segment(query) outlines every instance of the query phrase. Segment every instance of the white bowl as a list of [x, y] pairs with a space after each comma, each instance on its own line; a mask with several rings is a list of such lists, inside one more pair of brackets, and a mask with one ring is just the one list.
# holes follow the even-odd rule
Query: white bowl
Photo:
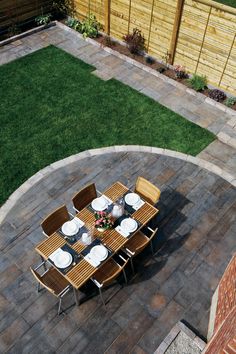
[[71, 236], [75, 235], [78, 231], [79, 230], [79, 226], [77, 222], [73, 220], [69, 221], [68, 221], [63, 224], [61, 229], [62, 229], [63, 234], [65, 234], [67, 236]]
[[135, 220], [131, 218], [127, 218], [122, 220], [120, 225], [123, 230], [127, 232], [133, 232], [137, 229], [138, 225], [136, 221], [137, 220]]

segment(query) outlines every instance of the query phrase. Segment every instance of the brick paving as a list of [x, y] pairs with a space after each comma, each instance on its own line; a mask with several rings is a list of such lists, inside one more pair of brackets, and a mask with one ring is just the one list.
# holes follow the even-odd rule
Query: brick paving
[[[21, 196], [0, 226], [0, 269], [1, 273], [0, 298], [0, 351], [4, 353], [144, 353], [152, 353], [165, 338], [173, 326], [182, 319], [190, 323], [201, 336], [206, 337], [211, 298], [224, 271], [235, 249], [236, 211], [236, 189], [232, 185], [216, 175], [189, 162], [172, 157], [144, 152], [115, 152], [113, 153], [90, 156], [59, 168], [46, 175]], [[57, 316], [56, 299], [47, 292], [36, 293], [36, 284], [29, 271], [29, 266], [39, 262], [39, 257], [34, 250], [35, 245], [44, 238], [39, 225], [43, 218], [55, 208], [65, 202], [72, 211], [71, 200], [72, 195], [88, 182], [95, 181], [98, 189], [103, 190], [117, 179], [132, 188], [138, 175], [144, 175], [162, 190], [161, 198], [158, 205], [160, 212], [157, 219], [152, 222], [160, 227], [155, 242], [155, 256], [151, 257], [149, 248], [135, 259], [136, 276], [132, 278], [129, 265], [128, 270], [129, 285], [121, 288], [122, 280], [104, 292], [104, 298], [111, 298], [105, 311], [101, 304], [100, 298], [91, 284], [79, 294], [85, 299], [80, 307], [71, 306], [64, 315]], [[72, 293], [65, 297], [64, 307], [72, 305], [73, 297]]]
[[[99, 45], [92, 40], [84, 41], [78, 33], [59, 23], [58, 25], [30, 35], [0, 47], [0, 65], [21, 57], [51, 44], [55, 45], [62, 49], [92, 65], [95, 67], [94, 74], [104, 80], [108, 80], [114, 78], [152, 98], [165, 106], [178, 113], [187, 119], [207, 129], [217, 135], [217, 141], [209, 146], [201, 153], [200, 157], [209, 161], [215, 162], [232, 175], [236, 176], [235, 152], [236, 146], [236, 113], [232, 116], [227, 107], [220, 105], [216, 102], [205, 97], [156, 72], [148, 72], [149, 69], [135, 66], [130, 58], [126, 60], [112, 52], [109, 48], [105, 50]], [[227, 152], [223, 157], [221, 152], [227, 150]]]

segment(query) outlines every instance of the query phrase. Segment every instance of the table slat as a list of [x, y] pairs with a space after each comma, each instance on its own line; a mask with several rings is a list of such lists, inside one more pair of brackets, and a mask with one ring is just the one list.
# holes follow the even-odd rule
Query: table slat
[[113, 201], [115, 201], [124, 195], [129, 189], [125, 186], [119, 182], [116, 182], [109, 188], [104, 192], [104, 196], [105, 195]]
[[36, 248], [37, 251], [46, 259], [55, 251], [60, 247], [61, 247], [66, 244], [66, 242], [59, 234], [55, 233], [40, 243]]

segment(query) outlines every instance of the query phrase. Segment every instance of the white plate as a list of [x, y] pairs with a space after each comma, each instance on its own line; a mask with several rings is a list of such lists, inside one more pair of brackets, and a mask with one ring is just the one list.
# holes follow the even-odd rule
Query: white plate
[[91, 249], [90, 254], [91, 256], [100, 261], [102, 261], [106, 259], [108, 255], [108, 251], [107, 248], [106, 248], [102, 245], [98, 245], [96, 246], [95, 246]]
[[130, 205], [131, 206], [135, 205], [136, 204], [140, 201], [140, 196], [138, 194], [134, 193], [129, 193], [125, 196], [125, 200], [126, 204]]
[[138, 225], [136, 221], [134, 219], [130, 218], [127, 218], [122, 220], [120, 225], [123, 230], [127, 232], [133, 232], [137, 229]]
[[69, 266], [72, 262], [72, 256], [69, 252], [63, 251], [61, 251], [56, 254], [54, 258], [54, 263], [56, 267], [61, 268], [65, 268]]
[[77, 222], [74, 220], [70, 220], [72, 221], [68, 221], [63, 224], [61, 229], [62, 229], [63, 234], [68, 235], [66, 236], [71, 236], [75, 235], [78, 231], [79, 230], [79, 226]]
[[106, 209], [107, 207], [107, 202], [103, 197], [99, 197], [99, 198], [94, 199], [91, 204], [92, 208], [96, 211], [102, 211]]

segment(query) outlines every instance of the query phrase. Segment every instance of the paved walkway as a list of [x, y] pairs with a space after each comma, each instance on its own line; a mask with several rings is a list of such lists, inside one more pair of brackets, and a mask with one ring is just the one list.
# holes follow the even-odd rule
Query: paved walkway
[[235, 152], [236, 146], [236, 115], [232, 117], [225, 106], [219, 105], [213, 101], [214, 106], [208, 103], [206, 97], [186, 88], [179, 84], [156, 72], [151, 73], [140, 67], [133, 65], [132, 60], [126, 61], [122, 58], [101, 48], [98, 44], [94, 45], [93, 41], [84, 41], [78, 34], [61, 24], [31, 35], [11, 43], [0, 48], [0, 64], [6, 63], [10, 61], [23, 56], [51, 44], [55, 45], [90, 64], [94, 65], [96, 69], [93, 73], [105, 80], [107, 80], [113, 77], [143, 93], [183, 116], [187, 119], [207, 129], [217, 135], [218, 141], [214, 142], [201, 153], [200, 157], [204, 159], [209, 160], [217, 164], [227, 172], [236, 176]]
[[[217, 175], [189, 162], [165, 155], [141, 152], [113, 152], [97, 155], [95, 149], [94, 156], [84, 155], [83, 159], [74, 160], [70, 158], [55, 171], [51, 166], [51, 172], [39, 180], [33, 179], [31, 188], [22, 194], [0, 227], [0, 353], [51, 353], [134, 353], [152, 353], [165, 338], [176, 322], [183, 319], [192, 325], [202, 336], [206, 338], [211, 297], [234, 251], [236, 223], [235, 217], [236, 207], [236, 188]], [[146, 177], [161, 189], [162, 195], [157, 207], [161, 210], [153, 224], [158, 224], [159, 231], [155, 241], [156, 256], [151, 258], [149, 248], [135, 260], [137, 275], [133, 280], [128, 266], [129, 284], [125, 287], [116, 284], [103, 293], [106, 299], [113, 295], [107, 306], [107, 312], [103, 309], [100, 299], [92, 286], [80, 293], [87, 299], [79, 308], [73, 307], [67, 310], [66, 316], [57, 316], [56, 299], [47, 292], [37, 293], [35, 282], [29, 270], [30, 266], [40, 261], [33, 247], [43, 238], [40, 226], [42, 219], [55, 208], [64, 203], [72, 210], [71, 199], [74, 193], [87, 183], [96, 181], [97, 188], [101, 191], [118, 179], [132, 189], [138, 175], [142, 175], [144, 170]], [[72, 293], [65, 297], [64, 307], [73, 304]], [[93, 295], [90, 299], [86, 298], [89, 294]]]

